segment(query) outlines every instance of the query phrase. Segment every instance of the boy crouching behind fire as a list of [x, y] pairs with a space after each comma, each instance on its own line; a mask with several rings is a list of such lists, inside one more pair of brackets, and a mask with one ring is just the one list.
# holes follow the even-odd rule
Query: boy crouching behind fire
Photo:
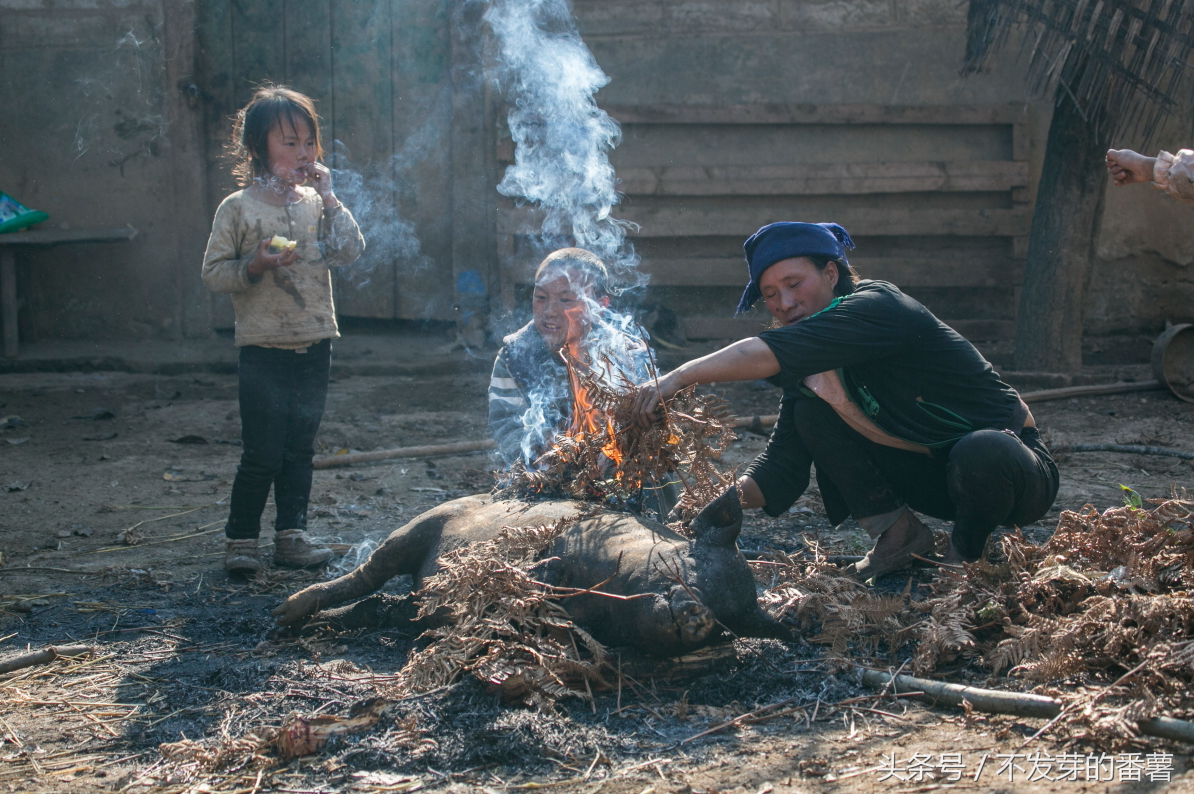
[[361, 255], [365, 244], [353, 216], [334, 196], [331, 171], [318, 161], [322, 154], [318, 121], [311, 98], [283, 87], [263, 87], [238, 115], [233, 134], [234, 173], [245, 188], [228, 196], [217, 210], [202, 269], [203, 282], [214, 292], [231, 293], [235, 311], [235, 343], [239, 348], [239, 395], [243, 451], [232, 489], [225, 562], [227, 571], [248, 574], [259, 570], [258, 543], [261, 518], [272, 484], [276, 507], [273, 561], [280, 566], [305, 567], [326, 563], [334, 551], [309, 541], [304, 531], [312, 477], [313, 444], [323, 413], [328, 389], [331, 339], [338, 338], [329, 268], [349, 265]]
[[[488, 393], [490, 427], [499, 453], [509, 466], [520, 461], [532, 471], [538, 460], [574, 422], [574, 397], [563, 354], [565, 350], [584, 365], [603, 371], [612, 382], [634, 383], [651, 376], [650, 352], [642, 340], [630, 334], [629, 318], [620, 324], [621, 317], [611, 312], [607, 268], [599, 257], [583, 248], [563, 248], [548, 255], [536, 270], [532, 300], [532, 322], [504, 338], [504, 344], [496, 358]], [[675, 502], [674, 486], [645, 487], [645, 505], [666, 516]]]

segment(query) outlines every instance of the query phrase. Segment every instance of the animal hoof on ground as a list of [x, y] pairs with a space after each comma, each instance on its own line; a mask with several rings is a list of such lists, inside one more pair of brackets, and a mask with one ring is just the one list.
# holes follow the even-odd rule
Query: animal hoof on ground
[[305, 589], [289, 597], [270, 613], [276, 617], [278, 623], [283, 626], [295, 624], [307, 618], [319, 610], [320, 604], [321, 589], [316, 585]]

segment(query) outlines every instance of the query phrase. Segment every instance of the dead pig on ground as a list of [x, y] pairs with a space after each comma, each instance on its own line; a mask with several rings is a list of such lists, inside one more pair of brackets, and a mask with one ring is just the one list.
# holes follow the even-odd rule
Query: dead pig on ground
[[743, 519], [734, 488], [707, 506], [690, 524], [696, 540], [690, 540], [656, 522], [630, 514], [594, 509], [593, 505], [569, 500], [524, 501], [475, 496], [454, 500], [425, 513], [393, 532], [359, 569], [337, 579], [313, 585], [289, 597], [273, 613], [283, 625], [295, 625], [323, 610], [319, 617], [342, 629], [376, 627], [410, 619], [411, 611], [387, 609], [383, 596], [374, 596], [344, 608], [329, 609], [373, 594], [395, 575], [411, 574], [416, 592], [439, 568], [445, 555], [470, 544], [492, 540], [506, 527], [546, 525], [584, 515], [561, 532], [539, 555], [540, 562], [533, 570], [536, 580], [553, 587], [585, 590], [599, 584], [601, 593], [639, 598], [622, 599], [586, 592], [563, 601], [571, 618], [605, 645], [629, 647], [652, 655], [671, 656], [711, 644], [727, 631], [741, 637], [791, 638], [788, 630], [762, 611], [757, 600], [754, 578], [736, 543]]

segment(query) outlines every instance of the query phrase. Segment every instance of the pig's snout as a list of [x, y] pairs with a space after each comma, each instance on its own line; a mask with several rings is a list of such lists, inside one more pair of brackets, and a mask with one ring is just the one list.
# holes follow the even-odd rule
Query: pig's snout
[[681, 643], [686, 646], [694, 646], [702, 644], [712, 632], [715, 625], [715, 619], [712, 610], [693, 598], [685, 589], [677, 587], [673, 589], [670, 601], [670, 610], [679, 632]]

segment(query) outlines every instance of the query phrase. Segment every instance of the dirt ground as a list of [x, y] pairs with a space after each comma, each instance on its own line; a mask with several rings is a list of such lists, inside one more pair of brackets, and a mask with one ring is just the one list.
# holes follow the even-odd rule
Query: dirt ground
[[[287, 593], [327, 573], [279, 572], [254, 582], [229, 579], [222, 569], [222, 526], [240, 447], [234, 375], [164, 376], [98, 373], [0, 375], [0, 425], [0, 467], [0, 661], [28, 647], [79, 640], [99, 647], [99, 657], [73, 666], [63, 661], [0, 680], [0, 790], [40, 792], [232, 790], [285, 792], [556, 789], [563, 792], [667, 792], [926, 791], [953, 787], [987, 791], [1194, 791], [1189, 748], [1146, 740], [1139, 753], [1174, 753], [1172, 781], [1085, 779], [1029, 782], [1032, 752], [1055, 755], [1066, 750], [1045, 738], [1017, 751], [1041, 721], [964, 715], [889, 698], [841, 702], [871, 694], [847, 674], [829, 675], [821, 665], [821, 648], [803, 643], [738, 642], [736, 665], [688, 682], [651, 681], [583, 703], [563, 703], [555, 716], [501, 706], [474, 681], [394, 705], [374, 729], [337, 740], [320, 756], [294, 761], [257, 778], [252, 771], [206, 780], [209, 790], [164, 776], [159, 743], [217, 735], [237, 736], [288, 711], [340, 713], [344, 704], [373, 692], [366, 670], [388, 675], [401, 667], [416, 638], [392, 630], [314, 642], [272, 637], [269, 610]], [[333, 382], [317, 448], [325, 453], [484, 438], [487, 376], [479, 373], [432, 377], [342, 377]], [[316, 471], [309, 529], [325, 540], [352, 546], [336, 570], [347, 571], [375, 540], [440, 501], [489, 490], [494, 463], [485, 453]], [[1144, 443], [1194, 451], [1194, 406], [1160, 392], [1039, 403], [1032, 410], [1052, 443]], [[1191, 485], [1191, 466], [1172, 458], [1086, 453], [1059, 457], [1063, 485], [1053, 512], [1025, 533], [1043, 541], [1063, 509], [1122, 504], [1122, 484], [1151, 499]], [[839, 554], [864, 552], [867, 538], [851, 521], [834, 531], [819, 514], [814, 492], [779, 520], [750, 515], [740, 546], [791, 550], [810, 532]], [[884, 777], [884, 755], [893, 753], [905, 768], [911, 755], [957, 754], [967, 771], [957, 782], [907, 771]], [[724, 391], [739, 415], [774, 412], [779, 394], [756, 384], [740, 384]], [[790, 701], [782, 717], [686, 739], [734, 718], [779, 701]], [[765, 439], [747, 434], [725, 460], [739, 467], [761, 450]]]

